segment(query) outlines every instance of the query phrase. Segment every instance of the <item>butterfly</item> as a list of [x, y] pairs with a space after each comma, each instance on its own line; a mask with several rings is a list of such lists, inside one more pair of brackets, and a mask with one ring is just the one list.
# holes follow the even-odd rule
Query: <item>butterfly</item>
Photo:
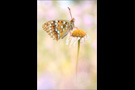
[[70, 22], [69, 20], [51, 20], [47, 22], [42, 25], [43, 30], [47, 32], [49, 34], [47, 35], [51, 35], [49, 36], [55, 40], [63, 39], [70, 31], [70, 34], [72, 29], [73, 31], [75, 19], [73, 18], [72, 17], [71, 12], [69, 7], [68, 7], [70, 14], [71, 18]]

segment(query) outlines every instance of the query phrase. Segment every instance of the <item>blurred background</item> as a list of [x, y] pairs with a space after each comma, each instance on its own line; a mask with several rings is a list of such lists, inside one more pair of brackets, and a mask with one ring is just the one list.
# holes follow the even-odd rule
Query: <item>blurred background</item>
[[[44, 89], [48, 90], [49, 89], [86, 89], [97, 90], [97, 1], [95, 0], [76, 0], [72, 1], [68, 0], [67, 1], [61, 0], [58, 1], [54, 0], [48, 0], [46, 1], [40, 0], [38, 1], [37, 2], [37, 52], [37, 89], [39, 90]], [[71, 19], [70, 14], [67, 7], [70, 7], [72, 15], [75, 19], [75, 26], [87, 33], [90, 37], [91, 38], [91, 42], [89, 44], [89, 40], [87, 40], [83, 43], [81, 43], [79, 57], [78, 72], [77, 79], [77, 83], [76, 80], [76, 73], [75, 75], [76, 69], [75, 71], [77, 56], [77, 43], [75, 47], [73, 45], [70, 49], [68, 45], [66, 45], [66, 41], [67, 37], [58, 41], [53, 40], [42, 28], [43, 23], [44, 23], [50, 20], [69, 20]]]

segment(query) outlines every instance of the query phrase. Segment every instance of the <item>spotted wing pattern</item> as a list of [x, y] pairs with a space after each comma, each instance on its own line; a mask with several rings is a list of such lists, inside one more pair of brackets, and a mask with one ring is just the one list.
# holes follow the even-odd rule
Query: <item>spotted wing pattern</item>
[[50, 21], [49, 21], [43, 24], [43, 26], [42, 26], [45, 31], [55, 40], [59, 40], [61, 37], [63, 39], [67, 34], [69, 31], [71, 25], [70, 21], [66, 20], [52, 20]]

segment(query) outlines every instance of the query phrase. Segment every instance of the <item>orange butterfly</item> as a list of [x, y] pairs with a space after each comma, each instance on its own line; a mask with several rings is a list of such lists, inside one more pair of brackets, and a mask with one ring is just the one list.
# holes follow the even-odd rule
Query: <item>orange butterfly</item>
[[57, 40], [62, 39], [70, 32], [71, 35], [71, 30], [73, 30], [74, 26], [75, 19], [73, 18], [72, 17], [71, 12], [69, 7], [68, 7], [70, 14], [70, 15], [72, 19], [70, 21], [68, 20], [51, 20], [43, 24], [42, 27], [54, 40]]

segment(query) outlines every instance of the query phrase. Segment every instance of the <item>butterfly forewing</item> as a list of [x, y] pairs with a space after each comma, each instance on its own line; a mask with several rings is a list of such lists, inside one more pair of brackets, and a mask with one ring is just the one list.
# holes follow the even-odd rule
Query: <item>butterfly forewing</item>
[[42, 26], [45, 31], [55, 40], [59, 40], [60, 38], [64, 38], [67, 34], [68, 33], [70, 28], [69, 27], [71, 26], [70, 21], [66, 20], [52, 20], [50, 21], [49, 21], [43, 24], [43, 26]]

